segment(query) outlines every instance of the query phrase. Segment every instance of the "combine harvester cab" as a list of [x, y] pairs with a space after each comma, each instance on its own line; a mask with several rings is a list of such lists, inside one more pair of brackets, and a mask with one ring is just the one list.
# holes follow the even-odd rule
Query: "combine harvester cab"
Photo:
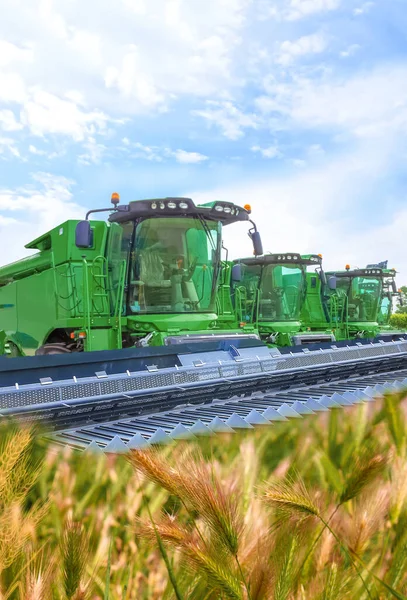
[[327, 273], [327, 278], [335, 282], [335, 286], [325, 295], [326, 308], [333, 331], [339, 340], [361, 338], [397, 339], [401, 332], [383, 327], [381, 322], [384, 317], [385, 321], [390, 318], [392, 299], [391, 295], [397, 292], [394, 279], [395, 274], [393, 270], [385, 269], [371, 264], [365, 269], [351, 269], [347, 264], [345, 270]]
[[381, 263], [368, 265], [366, 268], [373, 268], [378, 267], [382, 268], [383, 274], [383, 283], [380, 304], [378, 314], [379, 335], [387, 338], [390, 336], [393, 340], [399, 334], [403, 332], [395, 328], [390, 324], [390, 319], [393, 313], [395, 303], [398, 303], [401, 307], [402, 303], [401, 289], [400, 291], [397, 287], [396, 280], [395, 280], [397, 272], [395, 268], [389, 269], [387, 266], [387, 260]]
[[[28, 244], [25, 248], [36, 249], [37, 253], [0, 269], [0, 351], [10, 356], [56, 354], [67, 354], [78, 351], [104, 350], [131, 347], [158, 346], [211, 339], [215, 336], [225, 337], [225, 333], [217, 329], [216, 292], [221, 263], [222, 227], [238, 221], [247, 221], [252, 224], [249, 232], [255, 253], [262, 253], [260, 236], [250, 218], [250, 206], [243, 208], [227, 202], [214, 202], [200, 206], [187, 198], [168, 198], [136, 201], [118, 207], [118, 194], [112, 194], [114, 208], [90, 210], [83, 221], [67, 221]], [[89, 220], [90, 214], [111, 211], [108, 222]], [[228, 338], [245, 334], [229, 331]]]
[[[222, 326], [235, 328], [239, 326], [246, 331], [252, 326], [269, 346], [275, 347], [294, 346], [335, 340], [332, 332], [328, 331], [326, 325], [319, 331], [312, 331], [303, 326], [301, 315], [308, 294], [307, 277], [307, 268], [312, 267], [321, 269], [322, 258], [318, 255], [302, 255], [295, 253], [283, 253], [279, 254], [269, 254], [236, 260], [226, 266], [225, 280], [229, 282], [229, 306], [227, 302], [227, 295], [221, 291], [219, 320]], [[308, 304], [312, 309], [317, 303], [317, 309], [322, 310], [320, 294], [308, 298]], [[313, 273], [314, 278], [319, 278], [318, 274]], [[310, 283], [312, 287], [312, 277]]]

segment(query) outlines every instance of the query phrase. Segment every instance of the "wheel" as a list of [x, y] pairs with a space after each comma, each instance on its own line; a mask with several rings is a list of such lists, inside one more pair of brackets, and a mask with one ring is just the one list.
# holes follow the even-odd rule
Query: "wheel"
[[71, 353], [71, 349], [70, 349], [63, 343], [49, 343], [45, 344], [36, 350], [35, 355], [47, 355], [62, 354]]

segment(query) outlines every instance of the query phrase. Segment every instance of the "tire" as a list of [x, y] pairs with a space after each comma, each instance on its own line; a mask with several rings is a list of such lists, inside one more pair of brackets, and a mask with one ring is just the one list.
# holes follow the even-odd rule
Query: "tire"
[[71, 350], [63, 343], [49, 343], [45, 344], [36, 350], [35, 354], [36, 356], [43, 355], [51, 355], [64, 354], [71, 353]]

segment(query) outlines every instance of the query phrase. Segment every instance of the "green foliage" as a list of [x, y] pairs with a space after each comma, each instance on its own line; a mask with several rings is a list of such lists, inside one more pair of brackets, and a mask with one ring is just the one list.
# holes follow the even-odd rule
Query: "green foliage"
[[402, 315], [407, 313], [407, 286], [403, 286], [400, 288], [401, 294], [401, 305], [399, 302], [396, 311], [396, 315]]
[[407, 306], [403, 306], [403, 307], [399, 309], [396, 313], [392, 314], [390, 318], [390, 325], [395, 328], [403, 330], [407, 330]]

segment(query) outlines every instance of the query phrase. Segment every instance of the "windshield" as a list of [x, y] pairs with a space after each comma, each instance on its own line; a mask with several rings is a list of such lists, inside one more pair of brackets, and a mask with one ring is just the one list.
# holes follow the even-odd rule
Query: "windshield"
[[378, 310], [381, 299], [382, 285], [381, 279], [374, 277], [341, 277], [337, 279], [337, 285], [336, 292], [337, 296], [342, 297], [348, 296], [348, 317], [350, 322], [359, 322], [364, 321], [368, 322], [377, 321]]
[[127, 314], [158, 313], [215, 312], [215, 297], [220, 248], [220, 222], [204, 221], [196, 217], [166, 218], [147, 218], [136, 225], [129, 267], [128, 306]]
[[242, 279], [235, 287], [235, 302], [241, 321], [255, 320], [262, 321], [284, 321], [299, 320], [301, 308], [305, 290], [305, 271], [300, 265], [270, 265], [262, 266], [256, 265], [250, 266], [242, 264]]
[[301, 307], [305, 289], [305, 274], [303, 269], [297, 265], [266, 265], [263, 270], [261, 282], [259, 298], [258, 319], [265, 321], [280, 321], [299, 320]]

